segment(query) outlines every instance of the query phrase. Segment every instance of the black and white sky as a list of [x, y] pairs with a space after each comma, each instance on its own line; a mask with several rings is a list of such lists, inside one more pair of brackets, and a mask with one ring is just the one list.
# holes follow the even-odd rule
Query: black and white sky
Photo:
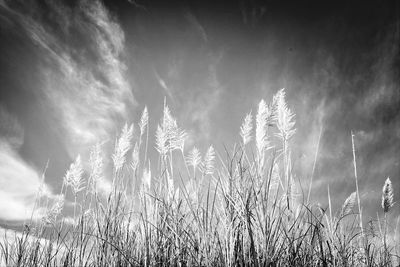
[[[187, 147], [197, 145], [203, 152], [210, 143], [220, 150], [239, 141], [239, 127], [246, 113], [255, 109], [263, 97], [268, 103], [277, 89], [286, 88], [288, 104], [296, 115], [297, 133], [292, 141], [294, 170], [304, 187], [308, 186], [319, 134], [322, 129], [318, 160], [316, 165], [312, 198], [326, 206], [328, 184], [334, 206], [338, 208], [346, 197], [355, 190], [350, 131], [354, 131], [361, 198], [367, 216], [375, 217], [380, 206], [381, 190], [386, 177], [390, 177], [394, 186], [395, 202], [400, 196], [400, 1], [273, 1], [239, 0], [226, 1], [76, 0], [72, 1], [0, 0], [0, 218], [2, 222], [19, 221], [29, 217], [36, 191], [47, 162], [46, 189], [51, 195], [59, 192], [64, 174], [72, 160], [79, 154], [85, 159], [91, 146], [100, 139], [111, 145], [124, 123], [137, 122], [145, 105], [149, 108], [151, 133], [153, 133], [160, 118], [165, 98], [181, 126], [190, 134]], [[397, 204], [392, 214], [398, 217], [400, 209]]]

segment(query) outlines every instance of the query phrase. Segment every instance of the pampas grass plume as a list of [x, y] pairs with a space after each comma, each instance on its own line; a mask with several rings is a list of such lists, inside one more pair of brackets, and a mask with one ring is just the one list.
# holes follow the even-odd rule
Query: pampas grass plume
[[139, 164], [139, 148], [138, 143], [135, 143], [135, 144], [132, 154], [132, 161], [131, 166], [133, 170], [133, 171], [137, 171], [136, 170]]
[[83, 169], [80, 155], [78, 155], [76, 159], [71, 165], [64, 178], [64, 182], [67, 186], [71, 186], [73, 193], [76, 194], [81, 191], [85, 188], [83, 185], [84, 184], [83, 179]]
[[147, 106], [145, 106], [144, 110], [143, 110], [139, 124], [140, 132], [141, 137], [144, 133], [145, 129], [148, 124], [148, 113]]
[[252, 131], [253, 127], [252, 122], [252, 115], [250, 111], [246, 116], [240, 128], [240, 135], [242, 138], [243, 145], [245, 145], [249, 143], [251, 141], [252, 137]]
[[258, 111], [256, 117], [256, 144], [259, 155], [263, 154], [268, 145], [267, 134], [267, 128], [268, 126], [267, 121], [269, 113], [270, 113], [267, 105], [265, 101], [261, 100], [258, 106]]
[[97, 187], [98, 183], [102, 178], [103, 164], [103, 159], [101, 153], [101, 147], [99, 143], [97, 143], [92, 149], [90, 153], [90, 158], [89, 160], [91, 173], [90, 174], [90, 185], [92, 192], [93, 192], [97, 191]]
[[201, 156], [200, 152], [197, 147], [194, 146], [190, 152], [187, 158], [187, 163], [195, 169], [197, 168], [201, 161]]
[[284, 89], [280, 89], [274, 98], [273, 103], [275, 113], [274, 117], [276, 120], [276, 124], [279, 131], [278, 136], [279, 137], [285, 140], [289, 140], [294, 134], [296, 131], [295, 127], [294, 129], [295, 124], [294, 117], [295, 116], [292, 112], [287, 106], [285, 98], [285, 93]]
[[168, 151], [166, 141], [167, 143], [167, 137], [166, 133], [163, 128], [159, 125], [157, 126], [156, 135], [156, 149], [159, 153], [161, 155], [166, 155]]
[[385, 213], [389, 212], [389, 211], [393, 205], [393, 189], [391, 181], [389, 177], [388, 177], [385, 182], [382, 191], [382, 207]]
[[57, 218], [61, 213], [64, 206], [64, 195], [57, 195], [54, 202], [50, 209], [47, 210], [45, 217], [43, 217], [43, 220], [45, 224], [53, 224], [55, 223]]
[[355, 204], [356, 198], [356, 192], [354, 192], [350, 194], [345, 201], [342, 206], [341, 213], [340, 212], [340, 217], [343, 217], [349, 214], [352, 210]]
[[122, 130], [120, 137], [116, 143], [115, 148], [114, 155], [113, 153], [112, 157], [114, 164], [115, 170], [117, 170], [121, 169], [124, 164], [125, 164], [127, 151], [128, 152], [131, 148], [131, 143], [133, 136], [134, 127], [133, 124], [129, 126], [126, 123]]
[[207, 151], [204, 157], [204, 159], [202, 163], [202, 171], [205, 175], [210, 174], [208, 175], [212, 175], [214, 171], [214, 170], [215, 150], [214, 150], [213, 146], [210, 146]]

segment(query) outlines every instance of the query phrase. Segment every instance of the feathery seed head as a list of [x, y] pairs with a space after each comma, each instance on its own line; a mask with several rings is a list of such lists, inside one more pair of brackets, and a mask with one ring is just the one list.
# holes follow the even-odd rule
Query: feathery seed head
[[390, 210], [394, 203], [393, 202], [393, 190], [391, 181], [388, 176], [388, 178], [386, 180], [382, 190], [382, 207], [385, 213], [386, 213]]
[[267, 148], [268, 147], [267, 132], [268, 123], [268, 119], [270, 116], [270, 111], [267, 105], [263, 99], [259, 102], [258, 111], [256, 117], [256, 144], [259, 155], [263, 154]]
[[162, 123], [162, 127], [165, 132], [167, 140], [168, 141], [172, 139], [178, 127], [177, 128], [177, 123], [175, 118], [173, 118], [173, 117], [168, 106], [166, 104], [164, 107], [163, 119]]
[[165, 132], [163, 128], [159, 125], [157, 126], [156, 135], [156, 150], [162, 155], [166, 155], [168, 151], [167, 146], [167, 137]]
[[42, 219], [42, 221], [46, 224], [54, 224], [56, 221], [57, 217], [61, 214], [64, 204], [64, 195], [60, 195], [56, 197], [56, 198], [50, 209], [47, 210], [46, 214]]
[[280, 179], [279, 166], [277, 163], [274, 163], [274, 164], [271, 175], [271, 180], [270, 184], [271, 188], [276, 189], [277, 189], [280, 183]]
[[134, 172], [136, 170], [139, 164], [139, 149], [138, 144], [136, 141], [132, 154], [132, 161], [131, 166]]
[[92, 149], [90, 153], [90, 161], [89, 159], [90, 165], [90, 188], [94, 193], [97, 189], [97, 186], [98, 182], [102, 179], [103, 163], [103, 159], [101, 153], [101, 147], [99, 143], [97, 143]]
[[187, 163], [195, 169], [196, 169], [199, 164], [200, 164], [201, 160], [201, 155], [199, 150], [194, 146], [192, 150], [190, 151], [188, 156], [187, 159]]
[[202, 167], [201, 170], [205, 175], [210, 174], [208, 175], [212, 175], [214, 171], [214, 170], [215, 150], [214, 150], [213, 146], [210, 146], [207, 151], [204, 157], [204, 159], [202, 163]]
[[64, 178], [64, 182], [67, 186], [71, 186], [72, 190], [73, 190], [74, 194], [76, 194], [81, 191], [85, 188], [83, 185], [84, 184], [83, 179], [83, 169], [80, 155], [78, 155], [76, 159], [71, 165]]
[[156, 133], [156, 148], [158, 152], [162, 155], [166, 155], [169, 151], [178, 150], [183, 151], [184, 143], [187, 136], [186, 132], [178, 127], [176, 120], [172, 116], [169, 108], [165, 103], [164, 108], [163, 119], [160, 126], [158, 125]]
[[166, 137], [166, 142], [168, 151], [171, 150], [183, 150], [184, 142], [187, 136], [186, 132], [185, 131], [180, 129], [177, 125], [176, 119], [172, 116], [169, 108], [166, 104], [164, 107], [164, 114], [163, 118], [162, 127], [165, 133]]
[[296, 130], [294, 127], [295, 125], [294, 116], [295, 116], [292, 112], [287, 106], [285, 98], [285, 93], [284, 89], [282, 89], [274, 96], [273, 103], [275, 115], [274, 116], [279, 132], [277, 136], [285, 140], [289, 140], [294, 134]]
[[340, 217], [343, 217], [349, 214], [352, 210], [355, 204], [356, 198], [356, 192], [353, 192], [353, 193], [349, 195], [343, 204], [342, 207], [340, 215]]
[[151, 172], [150, 165], [149, 167], [144, 169], [143, 172], [142, 182], [143, 186], [147, 192], [148, 190], [149, 192], [151, 185]]
[[173, 150], [179, 150], [183, 151], [184, 145], [184, 143], [187, 137], [187, 135], [185, 131], [178, 128], [175, 128], [174, 132], [173, 133], [170, 138], [170, 149]]
[[276, 93], [273, 97], [271, 108], [272, 108], [272, 112], [274, 113], [274, 119], [277, 120], [277, 116], [276, 118], [278, 112], [277, 112], [279, 104], [280, 105], [282, 105], [282, 102], [285, 102], [285, 97], [286, 93], [285, 92], [285, 88], [283, 88], [276, 92]]
[[114, 155], [113, 153], [112, 157], [114, 164], [115, 169], [117, 170], [121, 169], [124, 164], [125, 164], [127, 151], [128, 152], [131, 148], [131, 142], [133, 137], [134, 127], [132, 123], [128, 128], [128, 126], [126, 123], [122, 130], [120, 137], [116, 143], [115, 148]]
[[145, 129], [148, 124], [148, 112], [147, 107], [146, 105], [142, 113], [140, 123], [139, 121], [140, 134], [141, 136], [145, 133], [144, 132]]
[[163, 126], [165, 126], [164, 128], [168, 129], [173, 127], [176, 126], [176, 121], [173, 117], [169, 108], [166, 104], [165, 104], [163, 112]]
[[250, 111], [246, 116], [240, 128], [240, 134], [242, 138], [243, 144], [245, 145], [251, 141], [252, 136], [252, 131], [253, 127], [252, 122], [252, 115]]

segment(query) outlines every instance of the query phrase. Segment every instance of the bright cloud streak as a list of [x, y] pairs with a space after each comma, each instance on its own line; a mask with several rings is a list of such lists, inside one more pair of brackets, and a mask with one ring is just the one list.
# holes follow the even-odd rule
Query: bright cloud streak
[[[37, 172], [22, 159], [8, 144], [3, 141], [0, 141], [0, 219], [9, 220], [21, 220], [30, 218], [34, 205], [35, 198], [41, 183], [41, 179]], [[47, 186], [44, 186], [43, 191], [48, 196], [50, 191]]]
[[[0, 219], [7, 220], [21, 220], [30, 218], [32, 214], [34, 200], [39, 188], [41, 181], [40, 177], [34, 168], [25, 162], [17, 152], [23, 143], [24, 139], [24, 131], [17, 119], [4, 108], [0, 106], [0, 182]], [[50, 189], [44, 184], [42, 188], [44, 195], [51, 196]]]
[[[125, 77], [126, 66], [123, 60], [125, 41], [124, 33], [119, 24], [100, 1], [88, 1], [82, 0], [74, 7], [51, 2], [47, 3], [48, 12], [54, 15], [55, 23], [49, 23], [46, 16], [35, 2], [21, 2], [19, 6], [11, 2], [1, 1], [2, 19], [9, 21], [9, 27], [15, 27], [19, 35], [27, 38], [36, 45], [35, 52], [40, 60], [38, 73], [41, 81], [41, 88], [32, 88], [41, 104], [48, 111], [47, 121], [62, 142], [70, 157], [74, 157], [79, 153], [85, 154], [93, 143], [112, 139], [120, 124], [127, 120], [128, 107], [133, 108], [135, 104], [130, 85]], [[40, 175], [20, 155], [18, 150], [24, 142], [23, 130], [18, 130], [19, 124], [14, 122], [0, 110], [1, 127], [0, 154], [0, 217], [5, 220], [21, 220], [30, 218], [35, 197], [41, 181]], [[51, 189], [45, 187], [48, 197]], [[13, 131], [9, 135], [6, 131]]]
[[[58, 26], [62, 30], [57, 32], [54, 26], [50, 27], [48, 23], [43, 22], [40, 16], [27, 16], [9, 8], [8, 9], [13, 18], [18, 21], [31, 40], [40, 47], [40, 55], [43, 60], [41, 67], [43, 86], [39, 92], [42, 103], [50, 108], [52, 117], [50, 124], [57, 128], [71, 157], [86, 151], [95, 141], [108, 139], [115, 134], [118, 124], [127, 119], [127, 106], [134, 107], [134, 100], [130, 86], [125, 77], [126, 68], [123, 60], [125, 35], [119, 24], [109, 13], [100, 1], [80, 1], [76, 8], [70, 9], [70, 7], [49, 3], [49, 11], [60, 16], [57, 22]], [[74, 33], [82, 36], [79, 41], [83, 40], [84, 44], [76, 43]], [[40, 11], [33, 8], [33, 14], [38, 15]]]

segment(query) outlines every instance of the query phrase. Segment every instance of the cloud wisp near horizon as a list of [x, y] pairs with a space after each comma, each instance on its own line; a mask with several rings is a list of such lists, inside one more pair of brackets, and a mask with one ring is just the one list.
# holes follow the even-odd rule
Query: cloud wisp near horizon
[[[13, 204], [9, 206], [0, 203], [0, 219], [7, 221], [28, 218], [21, 210], [33, 195], [47, 161], [46, 184], [50, 196], [59, 192], [65, 171], [77, 155], [88, 158], [89, 149], [97, 142], [107, 142], [106, 149], [112, 149], [114, 141], [124, 123], [137, 122], [144, 105], [148, 106], [150, 117], [150, 134], [154, 133], [166, 99], [178, 121], [188, 131], [187, 150], [196, 145], [203, 152], [211, 142], [220, 151], [239, 140], [239, 128], [243, 118], [251, 110], [255, 114], [257, 104], [262, 98], [269, 102], [276, 91], [286, 87], [289, 106], [296, 114], [297, 133], [293, 141], [293, 161], [297, 176], [306, 192], [313, 168], [313, 200], [325, 205], [328, 184], [336, 207], [354, 190], [354, 183], [350, 132], [354, 131], [360, 182], [361, 196], [367, 207], [366, 216], [374, 216], [379, 207], [380, 191], [386, 177], [391, 176], [396, 193], [400, 191], [400, 137], [399, 6], [395, 1], [339, 4], [324, 4], [312, 1], [313, 8], [294, 3], [290, 5], [241, 0], [231, 4], [195, 1], [166, 3], [154, 1], [34, 1], [4, 1], [0, 3], [1, 70], [0, 109], [0, 178], [2, 197]], [[318, 144], [317, 164], [313, 164]], [[155, 150], [152, 145], [150, 155], [155, 157]], [[13, 215], [10, 206], [18, 211]]]
[[[123, 59], [124, 55], [125, 41], [124, 33], [117, 22], [100, 1], [80, 1], [74, 8], [62, 3], [46, 2], [44, 10], [42, 5], [35, 1], [8, 1], [1, 4], [1, 18], [4, 24], [3, 30], [13, 32], [18, 41], [31, 48], [31, 53], [22, 56], [29, 57], [34, 57], [36, 61], [33, 68], [39, 83], [35, 86], [26, 81], [19, 90], [32, 93], [35, 108], [40, 110], [46, 115], [42, 119], [50, 132], [58, 137], [60, 150], [64, 150], [67, 157], [73, 158], [79, 153], [88, 154], [89, 148], [97, 142], [111, 140], [122, 123], [128, 120], [128, 112], [136, 106], [131, 87], [125, 76], [126, 67]], [[18, 168], [22, 168], [26, 164], [21, 157], [15, 158], [17, 151], [7, 150], [4, 144], [2, 151], [6, 161], [8, 155], [17, 161], [22, 165], [3, 163], [3, 171], [18, 173]], [[1, 179], [5, 186], [6, 180], [20, 179], [20, 184], [25, 179], [36, 179], [37, 171], [24, 172], [14, 178], [10, 175], [2, 175]], [[15, 219], [2, 211], [0, 216], [4, 219]], [[26, 180], [29, 187], [36, 185], [33, 181]], [[14, 58], [24, 62], [27, 58]]]

